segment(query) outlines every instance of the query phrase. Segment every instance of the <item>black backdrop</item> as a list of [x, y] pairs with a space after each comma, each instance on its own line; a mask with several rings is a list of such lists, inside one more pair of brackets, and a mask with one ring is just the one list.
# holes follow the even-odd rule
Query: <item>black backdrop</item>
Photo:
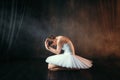
[[120, 31], [120, 1], [118, 0], [1, 0], [0, 3], [0, 55], [1, 59], [20, 58], [35, 58], [46, 57], [52, 54], [45, 50], [44, 43], [45, 38], [51, 34], [59, 35], [63, 35], [68, 37], [72, 40], [75, 47], [76, 53], [78, 55], [89, 58], [93, 59], [94, 58], [119, 58], [120, 56], [120, 35], [119, 37]]

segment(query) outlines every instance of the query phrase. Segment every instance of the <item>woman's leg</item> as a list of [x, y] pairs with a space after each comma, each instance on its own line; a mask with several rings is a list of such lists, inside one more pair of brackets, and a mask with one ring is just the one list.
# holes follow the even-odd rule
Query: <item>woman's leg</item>
[[68, 68], [62, 67], [52, 64], [48, 64], [48, 69], [52, 71], [65, 70], [79, 70], [81, 69], [73, 68]]
[[62, 67], [52, 64], [48, 64], [48, 69], [54, 71], [60, 70], [64, 70], [67, 69]]

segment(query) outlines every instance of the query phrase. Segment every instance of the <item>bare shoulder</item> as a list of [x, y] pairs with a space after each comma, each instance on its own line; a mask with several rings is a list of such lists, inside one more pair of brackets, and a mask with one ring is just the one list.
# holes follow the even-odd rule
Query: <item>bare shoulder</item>
[[61, 41], [59, 42], [63, 41], [61, 42], [69, 42], [70, 40], [68, 37], [64, 36], [57, 36], [57, 39]]
[[59, 35], [61, 36], [57, 36], [58, 39], [68, 39], [68, 37], [63, 36]]

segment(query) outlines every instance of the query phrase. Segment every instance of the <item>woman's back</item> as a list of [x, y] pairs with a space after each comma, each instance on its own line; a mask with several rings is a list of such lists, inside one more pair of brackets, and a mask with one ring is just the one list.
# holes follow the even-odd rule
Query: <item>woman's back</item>
[[75, 52], [73, 44], [69, 38], [64, 36], [57, 36], [57, 39], [61, 41], [59, 42], [63, 44], [62, 47], [63, 51], [64, 49], [64, 53], [71, 54], [75, 54]]

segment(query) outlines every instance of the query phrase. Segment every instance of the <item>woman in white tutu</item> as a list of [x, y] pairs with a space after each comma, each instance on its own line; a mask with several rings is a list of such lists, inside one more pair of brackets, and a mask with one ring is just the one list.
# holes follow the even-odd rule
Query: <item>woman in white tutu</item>
[[[55, 55], [49, 56], [46, 60], [46, 61], [48, 64], [48, 69], [51, 70], [55, 71], [56, 70], [65, 70], [63, 69], [68, 70], [72, 70], [77, 69], [75, 70], [83, 69], [87, 69], [91, 67], [92, 67], [92, 61], [79, 56], [75, 54], [74, 46], [73, 45], [70, 39], [64, 36], [54, 36], [52, 35], [45, 40], [45, 46], [47, 50], [55, 54], [57, 55]], [[64, 50], [64, 51], [62, 54], [61, 51]], [[56, 46], [56, 48], [54, 47], [52, 46]]]

